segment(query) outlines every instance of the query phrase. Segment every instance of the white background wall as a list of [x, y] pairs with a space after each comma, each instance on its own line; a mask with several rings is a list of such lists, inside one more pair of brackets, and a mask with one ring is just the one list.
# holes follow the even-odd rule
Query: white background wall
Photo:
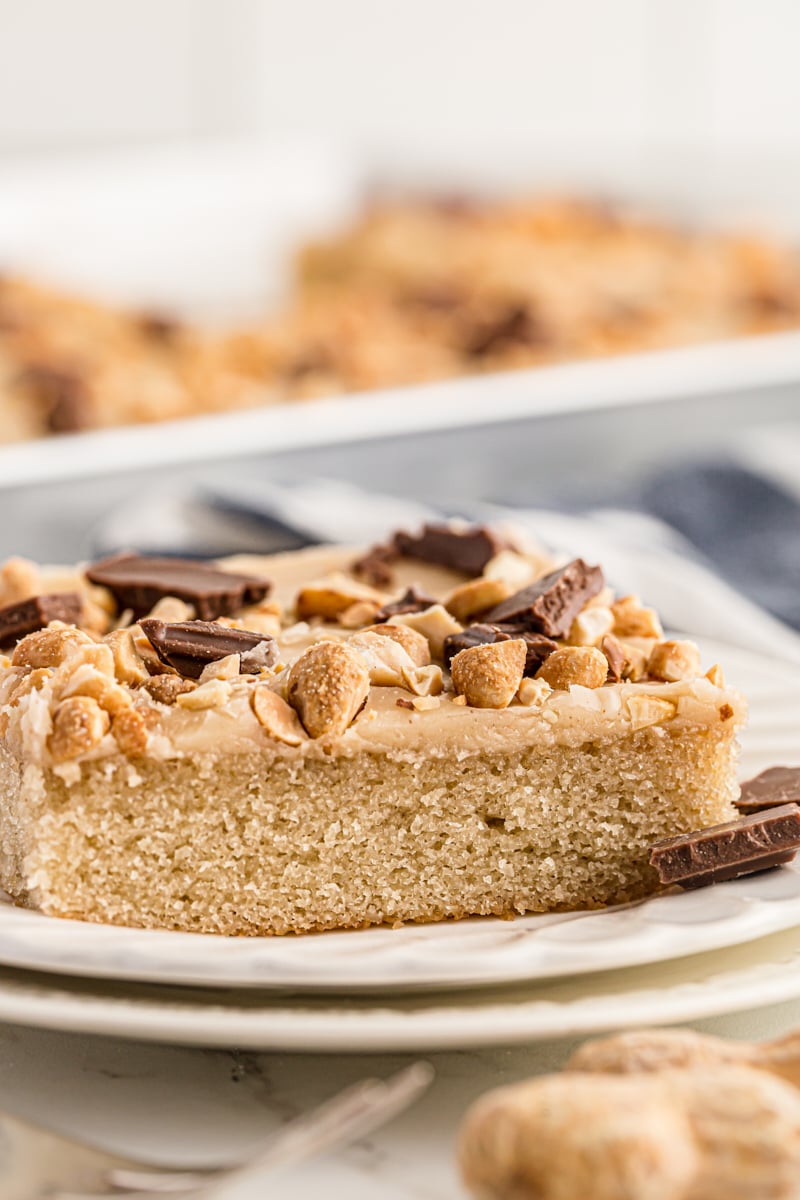
[[714, 149], [761, 147], [795, 158], [800, 150], [800, 4], [795, 0], [23, 0], [0, 0], [0, 153], [115, 140], [233, 133], [304, 134], [385, 147], [441, 138], [537, 145], [568, 141], [618, 142], [633, 149], [671, 143]]

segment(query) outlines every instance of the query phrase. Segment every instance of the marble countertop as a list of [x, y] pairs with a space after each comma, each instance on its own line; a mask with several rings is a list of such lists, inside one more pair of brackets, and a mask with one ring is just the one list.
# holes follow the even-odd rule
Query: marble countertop
[[[0, 1026], [0, 1107], [70, 1135], [82, 1136], [115, 1151], [159, 1162], [197, 1164], [235, 1159], [275, 1127], [364, 1076], [387, 1075], [413, 1060], [403, 1055], [299, 1055], [186, 1049], [4, 1026]], [[577, 1043], [560, 1041], [507, 1049], [467, 1050], [426, 1056], [437, 1072], [433, 1087], [419, 1102], [382, 1130], [329, 1157], [302, 1166], [276, 1180], [274, 1196], [291, 1193], [293, 1200], [322, 1197], [332, 1200], [465, 1200], [455, 1169], [453, 1146], [459, 1123], [472, 1100], [491, 1087], [558, 1068]], [[735, 1038], [757, 1039], [778, 1036], [800, 1022], [800, 1000], [761, 1010], [693, 1023], [693, 1028]], [[244, 1184], [226, 1191], [226, 1200], [264, 1200], [264, 1191]]]

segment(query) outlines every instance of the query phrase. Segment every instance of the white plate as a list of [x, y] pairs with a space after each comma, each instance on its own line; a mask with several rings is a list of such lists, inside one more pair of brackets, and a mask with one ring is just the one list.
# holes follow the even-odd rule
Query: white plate
[[298, 997], [268, 992], [169, 988], [147, 985], [70, 979], [0, 970], [0, 1021], [37, 1027], [180, 1044], [277, 1051], [328, 1052], [427, 1051], [517, 1043], [584, 1035], [623, 1027], [676, 1023], [772, 1005], [800, 996], [800, 930], [772, 935], [753, 944], [660, 964], [571, 979], [468, 992], [384, 997]]
[[[539, 980], [656, 962], [742, 943], [800, 924], [800, 869], [791, 866], [704, 889], [659, 896], [643, 903], [600, 912], [529, 916], [510, 921], [487, 918], [459, 922], [276, 938], [235, 938], [111, 927], [52, 918], [0, 903], [0, 964], [93, 977], [192, 985], [339, 991], [362, 989], [404, 991], [445, 987], [472, 987], [516, 980]], [[740, 650], [703, 643], [705, 661], [723, 660], [730, 680], [751, 698], [751, 721], [744, 739], [743, 773], [750, 774], [773, 762], [797, 760], [797, 731], [800, 726], [800, 683], [795, 669]]]

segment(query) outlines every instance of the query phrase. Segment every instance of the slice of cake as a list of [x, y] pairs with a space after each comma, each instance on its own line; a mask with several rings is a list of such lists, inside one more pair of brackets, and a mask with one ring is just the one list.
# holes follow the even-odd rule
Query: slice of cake
[[580, 560], [558, 566], [486, 529], [443, 525], [395, 537], [368, 552], [326, 547], [263, 559], [241, 558], [216, 564], [123, 555], [83, 570], [54, 571], [14, 559], [0, 570], [0, 885], [20, 902], [52, 915], [110, 923], [231, 934], [287, 933], [472, 915], [590, 908], [642, 897], [660, 886], [647, 857], [654, 841], [734, 818], [736, 735], [746, 714], [743, 699], [725, 686], [719, 666], [703, 673], [695, 645], [665, 638], [655, 612], [630, 595], [616, 600], [599, 569]]

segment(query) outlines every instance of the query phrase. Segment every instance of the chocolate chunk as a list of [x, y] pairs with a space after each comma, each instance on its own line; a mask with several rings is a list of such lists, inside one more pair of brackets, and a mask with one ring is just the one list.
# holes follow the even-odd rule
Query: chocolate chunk
[[392, 616], [421, 612], [436, 604], [437, 600], [421, 591], [418, 587], [412, 584], [398, 600], [387, 604], [379, 609], [374, 618], [375, 623], [385, 622]]
[[535, 347], [549, 345], [552, 339], [539, 317], [526, 305], [512, 305], [496, 314], [491, 319], [479, 323], [468, 331], [463, 347], [464, 352], [470, 357], [481, 358], [489, 354], [512, 346]]
[[476, 623], [457, 633], [449, 635], [444, 640], [444, 662], [449, 668], [452, 658], [461, 651], [479, 645], [493, 643], [517, 638], [525, 641], [527, 646], [526, 660], [524, 674], [533, 677], [547, 657], [557, 649], [557, 644], [544, 636], [509, 626], [500, 627], [482, 623]]
[[488, 562], [502, 550], [510, 548], [508, 541], [501, 538], [492, 530], [484, 526], [475, 526], [462, 529], [456, 529], [446, 524], [425, 524], [420, 534], [413, 535], [400, 531], [394, 535], [393, 544], [397, 554], [402, 557], [410, 557], [458, 571], [471, 576], [480, 576]]
[[329, 351], [322, 347], [307, 347], [304, 352], [289, 361], [283, 369], [284, 378], [291, 381], [300, 381], [321, 372], [333, 372], [337, 366]]
[[624, 648], [618, 639], [613, 635], [607, 635], [602, 639], [601, 648], [608, 662], [608, 677], [610, 681], [617, 682], [621, 679], [626, 656]]
[[791, 861], [800, 845], [800, 809], [794, 805], [788, 804], [743, 817], [728, 823], [660, 841], [650, 849], [650, 863], [658, 872], [662, 884], [674, 884], [691, 889], [757, 872]]
[[77, 432], [91, 426], [93, 422], [91, 398], [86, 382], [74, 372], [44, 363], [31, 363], [18, 376], [15, 383], [33, 396], [35, 402], [42, 407], [48, 430], [53, 433], [66, 433]]
[[572, 622], [588, 601], [604, 587], [603, 571], [599, 566], [590, 567], [580, 558], [572, 562], [514, 594], [484, 615], [485, 623], [494, 625], [512, 624], [524, 629], [542, 633], [550, 637], [564, 637], [568, 635]]
[[374, 545], [361, 557], [351, 564], [351, 570], [364, 579], [371, 585], [376, 587], [387, 586], [391, 584], [393, 579], [392, 564], [396, 561], [398, 556], [397, 552], [391, 543]]
[[183, 328], [180, 322], [173, 316], [159, 312], [146, 312], [139, 315], [138, 320], [139, 327], [144, 336], [154, 342], [166, 345], [176, 342]]
[[91, 582], [107, 587], [111, 591], [121, 609], [132, 609], [136, 618], [147, 614], [162, 597], [173, 596], [193, 605], [199, 619], [211, 621], [220, 616], [228, 615], [246, 605], [256, 603], [267, 595], [271, 587], [270, 581], [228, 572], [199, 560], [142, 556], [131, 553], [116, 556], [92, 565], [85, 573]]
[[194, 679], [199, 678], [205, 666], [233, 654], [241, 655], [240, 671], [244, 674], [255, 674], [277, 661], [277, 649], [274, 639], [259, 633], [231, 628], [211, 622], [199, 620], [181, 623], [168, 623], [152, 618], [141, 620], [140, 626], [162, 662], [178, 671], [182, 676]]
[[757, 813], [763, 810], [788, 803], [800, 803], [800, 768], [794, 768], [778, 766], [766, 770], [752, 779], [742, 784], [740, 797], [735, 803], [740, 812], [744, 814]]
[[81, 618], [83, 605], [81, 596], [77, 593], [68, 592], [39, 595], [29, 599], [12, 604], [0, 609], [0, 648], [12, 647], [22, 638], [29, 634], [45, 627], [52, 621], [60, 621], [66, 624], [78, 624]]

